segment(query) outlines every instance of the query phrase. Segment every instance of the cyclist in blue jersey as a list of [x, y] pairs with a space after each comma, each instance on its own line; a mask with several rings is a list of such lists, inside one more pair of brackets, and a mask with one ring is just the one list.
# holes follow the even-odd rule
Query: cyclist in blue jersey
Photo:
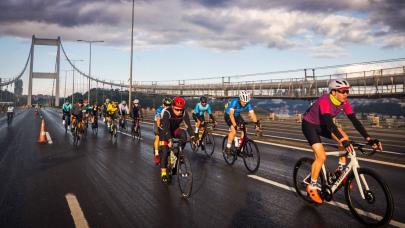
[[[238, 142], [239, 139], [235, 137], [237, 133], [237, 129], [240, 124], [244, 122], [243, 117], [239, 114], [243, 111], [249, 111], [249, 115], [252, 120], [256, 126], [256, 130], [259, 130], [260, 124], [257, 118], [252, 106], [250, 102], [250, 93], [244, 90], [239, 92], [239, 97], [236, 97], [231, 100], [226, 107], [224, 117], [225, 121], [230, 128], [230, 132], [228, 136], [228, 139], [225, 151], [227, 155], [230, 155], [232, 142], [234, 140]], [[243, 137], [243, 135], [240, 136]]]
[[159, 165], [160, 163], [159, 150], [159, 132], [158, 130], [160, 126], [160, 120], [162, 117], [162, 112], [166, 109], [172, 105], [172, 99], [167, 97], [163, 99], [162, 104], [162, 105], [157, 108], [155, 113], [154, 124], [154, 136], [155, 134], [154, 141], [154, 161], [156, 165]]
[[204, 114], [206, 112], [208, 113], [210, 118], [214, 123], [215, 126], [217, 123], [212, 113], [212, 109], [211, 107], [207, 102], [207, 97], [203, 96], [200, 97], [200, 102], [196, 104], [196, 105], [193, 111], [192, 116], [195, 121], [196, 125], [195, 126], [195, 137], [198, 138], [198, 134], [201, 122], [205, 121]]
[[72, 110], [72, 106], [69, 102], [69, 100], [66, 100], [62, 107], [62, 108], [63, 117], [62, 115], [63, 125], [65, 125], [66, 118], [67, 119], [67, 123], [69, 128], [70, 128], [70, 111]]
[[[302, 130], [311, 147], [315, 154], [315, 160], [312, 165], [311, 170], [311, 183], [307, 185], [306, 190], [313, 201], [320, 204], [324, 202], [319, 195], [317, 189], [317, 180], [323, 164], [326, 159], [325, 150], [321, 141], [321, 136], [326, 138], [333, 139], [338, 142], [340, 149], [350, 153], [354, 151], [353, 146], [350, 141], [348, 136], [341, 128], [336, 126], [333, 120], [342, 110], [350, 120], [356, 129], [368, 142], [373, 148], [382, 150], [382, 144], [376, 139], [372, 139], [356, 116], [347, 98], [349, 93], [350, 85], [346, 80], [341, 80], [332, 80], [329, 84], [330, 93], [322, 95], [313, 103], [303, 115]], [[340, 157], [338, 167], [335, 172], [336, 176], [339, 176], [342, 172], [346, 163], [345, 157]]]

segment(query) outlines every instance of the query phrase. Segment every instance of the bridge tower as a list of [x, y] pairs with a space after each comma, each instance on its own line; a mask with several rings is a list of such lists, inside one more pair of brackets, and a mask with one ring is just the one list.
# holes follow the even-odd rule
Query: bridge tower
[[[61, 41], [59, 36], [57, 39], [48, 39], [36, 38], [34, 34], [32, 37], [31, 51], [30, 68], [29, 78], [28, 93], [27, 105], [31, 106], [32, 104], [32, 82], [33, 78], [51, 79], [55, 79], [56, 80], [55, 91], [56, 89], [55, 96], [55, 106], [59, 106], [59, 85], [60, 63], [60, 45]], [[34, 55], [34, 46], [36, 45], [55, 46], [57, 46], [56, 64], [56, 68], [54, 73], [34, 72], [33, 73]]]

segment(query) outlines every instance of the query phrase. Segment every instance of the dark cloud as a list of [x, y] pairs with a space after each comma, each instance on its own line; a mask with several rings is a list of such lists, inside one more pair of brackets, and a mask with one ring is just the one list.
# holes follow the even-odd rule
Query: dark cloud
[[63, 26], [69, 27], [74, 26], [98, 23], [107, 24], [114, 24], [118, 22], [118, 18], [104, 13], [99, 9], [90, 10], [84, 14], [80, 14], [80, 10], [88, 4], [104, 2], [113, 2], [109, 0], [100, 1], [96, 0], [74, 0], [66, 1], [44, 0], [2, 0], [0, 3], [1, 14], [0, 12], [0, 23], [27, 21], [35, 21], [49, 23], [54, 23]]
[[372, 13], [370, 17], [374, 23], [382, 23], [386, 25], [390, 26], [391, 32], [405, 32], [405, 1], [401, 0], [384, 0], [386, 1], [371, 2]]

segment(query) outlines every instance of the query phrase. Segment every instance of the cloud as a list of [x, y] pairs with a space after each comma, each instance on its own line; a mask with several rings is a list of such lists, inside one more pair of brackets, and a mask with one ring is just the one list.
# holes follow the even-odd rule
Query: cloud
[[[346, 47], [351, 44], [375, 43], [385, 48], [404, 47], [405, 23], [404, 2], [391, 0], [386, 1], [352, 0], [330, 1], [308, 0], [295, 1], [291, 0], [277, 0], [271, 1], [251, 0], [135, 0], [135, 44], [137, 48], [149, 48], [154, 46], [183, 44], [200, 46], [221, 51], [238, 50], [251, 46], [260, 45], [278, 49], [304, 49], [313, 51], [312, 55], [318, 57], [334, 57], [347, 55]], [[52, 37], [61, 36], [64, 41], [71, 41], [79, 39], [102, 39], [109, 45], [128, 46], [130, 37], [131, 15], [131, 1], [97, 0], [1, 0], [0, 5], [2, 12], [0, 16], [0, 36], [4, 35], [29, 38], [33, 34], [44, 37]]]

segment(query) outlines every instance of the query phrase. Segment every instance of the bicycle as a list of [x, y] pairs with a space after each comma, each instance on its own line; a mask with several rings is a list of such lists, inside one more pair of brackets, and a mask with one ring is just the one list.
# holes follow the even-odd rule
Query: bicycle
[[[338, 152], [326, 152], [326, 155], [331, 155], [344, 156], [350, 159], [350, 163], [345, 166], [341, 174], [336, 176], [333, 172], [328, 171], [323, 164], [318, 180], [320, 180], [320, 184], [318, 190], [322, 199], [329, 201], [333, 200], [333, 196], [343, 185], [346, 202], [351, 212], [358, 221], [368, 226], [381, 226], [390, 222], [393, 215], [394, 207], [393, 198], [388, 186], [377, 173], [372, 170], [365, 168], [360, 168], [357, 158], [356, 152], [350, 153], [340, 151]], [[294, 167], [293, 177], [295, 190], [304, 200], [310, 203], [314, 203], [306, 193], [306, 187], [311, 181], [311, 167], [314, 159], [305, 157], [298, 160]], [[352, 145], [363, 154], [370, 156], [377, 151], [365, 152], [363, 148], [366, 144], [359, 144], [352, 141]], [[375, 206], [375, 211], [364, 210], [368, 206]]]
[[74, 130], [72, 133], [73, 137], [73, 145], [75, 148], [79, 148], [78, 147], [80, 139], [80, 137], [83, 133], [83, 120], [81, 120], [81, 124], [79, 125], [77, 118], [74, 125], [75, 126], [71, 126], [75, 129]]
[[111, 125], [109, 130], [108, 128], [110, 135], [110, 139], [113, 143], [117, 143], [117, 141], [118, 133], [116, 120], [112, 119], [111, 121]]
[[172, 140], [173, 146], [171, 151], [169, 152], [173, 153], [174, 159], [173, 163], [171, 160], [171, 154], [169, 156], [167, 160], [168, 164], [166, 166], [168, 171], [167, 173], [169, 180], [167, 183], [168, 185], [170, 183], [173, 175], [177, 175], [177, 179], [182, 198], [188, 198], [191, 196], [193, 183], [193, 176], [192, 172], [191, 163], [187, 156], [184, 152], [182, 145], [185, 143], [181, 139], [177, 139], [173, 138]]
[[140, 120], [139, 118], [135, 118], [134, 120], [133, 118], [133, 125], [131, 129], [131, 135], [133, 140], [137, 139], [139, 142], [141, 139], [141, 131]]
[[81, 111], [83, 112], [83, 119], [84, 127], [83, 132], [85, 134], [83, 134], [85, 138], [87, 135], [87, 131], [89, 126], [88, 122], [89, 124], [89, 116], [86, 110]]
[[64, 116], [64, 122], [65, 134], [66, 134], [68, 130], [68, 126], [70, 125], [70, 114], [63, 114]]
[[193, 151], [193, 152], [197, 152], [198, 148], [200, 148], [205, 152], [208, 157], [212, 157], [213, 153], [215, 149], [215, 139], [212, 133], [215, 126], [210, 122], [206, 123], [206, 121], [202, 121], [200, 125], [200, 130], [198, 136], [198, 144], [196, 145], [192, 143], [191, 142], [191, 147]]
[[98, 117], [99, 116], [95, 115], [94, 114], [92, 123], [91, 125], [93, 134], [97, 135], [98, 133]]
[[234, 164], [238, 157], [242, 158], [245, 166], [250, 173], [254, 173], [259, 169], [260, 163], [260, 152], [257, 145], [253, 140], [248, 137], [246, 126], [250, 123], [244, 122], [239, 125], [239, 129], [243, 130], [243, 136], [240, 140], [239, 146], [235, 148], [235, 144], [233, 139], [231, 146], [231, 155], [227, 155], [225, 151], [226, 145], [227, 145], [228, 135], [224, 136], [222, 146], [222, 151], [224, 159], [227, 164], [231, 166]]
[[11, 125], [13, 120], [13, 116], [14, 114], [9, 112], [8, 114], [7, 112], [7, 125], [10, 126]]

